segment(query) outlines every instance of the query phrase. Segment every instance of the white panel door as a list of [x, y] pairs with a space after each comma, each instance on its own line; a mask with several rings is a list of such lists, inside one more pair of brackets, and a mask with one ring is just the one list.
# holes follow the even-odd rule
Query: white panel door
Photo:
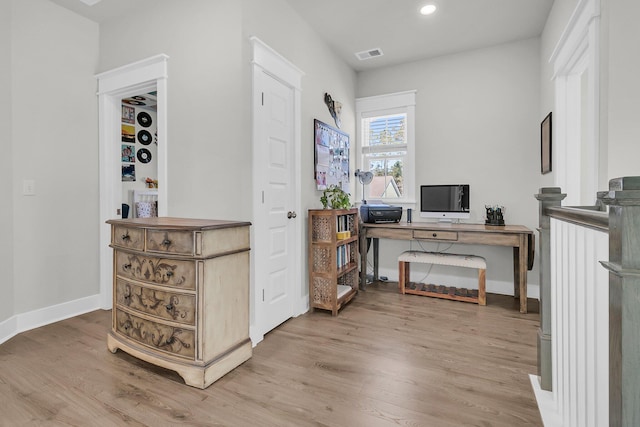
[[260, 96], [261, 104], [257, 108], [255, 119], [259, 127], [258, 140], [255, 149], [257, 168], [254, 172], [260, 175], [260, 206], [256, 211], [258, 216], [254, 219], [256, 274], [255, 280], [257, 292], [262, 292], [261, 319], [258, 319], [263, 335], [294, 315], [294, 287], [295, 257], [293, 251], [296, 231], [295, 222], [300, 220], [294, 210], [295, 205], [294, 164], [294, 90], [264, 72], [260, 72], [256, 77], [257, 89], [254, 95]]

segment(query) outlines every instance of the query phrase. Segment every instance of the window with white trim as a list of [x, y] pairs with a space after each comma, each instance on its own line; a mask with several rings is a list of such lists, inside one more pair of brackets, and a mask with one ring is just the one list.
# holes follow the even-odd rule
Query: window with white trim
[[[371, 171], [374, 176], [373, 181], [364, 188], [364, 199], [380, 200], [391, 203], [414, 203], [415, 195], [414, 177], [415, 153], [414, 135], [415, 111], [415, 91], [411, 91], [356, 99], [356, 112], [359, 123], [359, 134], [357, 140], [357, 160], [358, 168], [363, 171]], [[362, 192], [362, 186], [358, 186], [358, 193]]]

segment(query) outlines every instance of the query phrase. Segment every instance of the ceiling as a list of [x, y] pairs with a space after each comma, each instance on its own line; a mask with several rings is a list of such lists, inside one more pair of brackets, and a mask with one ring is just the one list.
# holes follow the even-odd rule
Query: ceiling
[[[353, 68], [359, 71], [496, 45], [540, 36], [554, 0], [321, 0], [285, 0], [294, 9], [323, 37], [336, 53]], [[380, 48], [385, 55], [361, 61], [356, 58], [355, 52]], [[428, 3], [437, 3], [438, 9], [433, 15], [423, 16], [419, 14], [420, 7]]]
[[[320, 0], [284, 0], [304, 19], [308, 22], [336, 53], [354, 69], [360, 71], [475, 49], [540, 36], [554, 0]], [[134, 9], [153, 6], [154, 0], [103, 0], [93, 6], [86, 5], [80, 0], [50, 0], [92, 20], [99, 22], [117, 17]], [[378, 48], [383, 52], [382, 56], [360, 61], [354, 53]], [[417, 12], [424, 4], [435, 2], [438, 6], [437, 13], [424, 17]]]

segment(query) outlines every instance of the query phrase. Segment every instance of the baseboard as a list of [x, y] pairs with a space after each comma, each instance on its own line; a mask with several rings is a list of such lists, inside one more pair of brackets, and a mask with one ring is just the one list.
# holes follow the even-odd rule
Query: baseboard
[[91, 296], [47, 307], [16, 315], [0, 323], [0, 345], [20, 333], [43, 326], [63, 320], [96, 310], [101, 308], [101, 297], [99, 293]]
[[548, 391], [542, 390], [540, 386], [539, 377], [536, 375], [529, 375], [531, 384], [534, 392], [540, 414], [545, 427], [558, 427], [562, 426], [562, 421], [557, 411], [555, 403], [553, 399], [553, 393]]
[[15, 336], [18, 332], [17, 331], [17, 316], [14, 316], [0, 323], [0, 344], [1, 344]]
[[[309, 300], [308, 296], [302, 296], [297, 302], [294, 307], [293, 312], [293, 317], [297, 317], [309, 311]], [[252, 342], [252, 346], [254, 347], [261, 342], [264, 338], [264, 334], [258, 330], [257, 326], [252, 324], [250, 327], [250, 338]]]
[[300, 315], [307, 313], [309, 310], [309, 297], [310, 296], [306, 295], [302, 297], [301, 297], [296, 306], [296, 308], [294, 311], [294, 317], [298, 317]]
[[261, 342], [262, 342], [264, 338], [264, 334], [260, 331], [258, 329], [255, 325], [250, 325], [249, 332], [250, 339], [254, 348]]

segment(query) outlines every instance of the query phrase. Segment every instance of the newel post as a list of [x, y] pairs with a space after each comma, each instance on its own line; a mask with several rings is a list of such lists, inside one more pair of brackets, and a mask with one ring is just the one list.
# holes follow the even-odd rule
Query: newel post
[[609, 180], [609, 192], [602, 195], [603, 202], [609, 206], [609, 262], [601, 262], [609, 271], [609, 423], [610, 427], [627, 426], [640, 426], [640, 177], [625, 177]]
[[539, 236], [539, 261], [540, 325], [537, 340], [537, 354], [538, 374], [540, 378], [540, 388], [551, 392], [552, 385], [551, 318], [551, 276], [550, 272], [551, 262], [550, 253], [551, 249], [550, 234], [550, 217], [546, 212], [547, 208], [561, 205], [562, 200], [566, 198], [566, 194], [561, 193], [561, 189], [557, 187], [540, 188], [540, 192], [534, 196], [539, 202], [539, 226], [538, 230]]

